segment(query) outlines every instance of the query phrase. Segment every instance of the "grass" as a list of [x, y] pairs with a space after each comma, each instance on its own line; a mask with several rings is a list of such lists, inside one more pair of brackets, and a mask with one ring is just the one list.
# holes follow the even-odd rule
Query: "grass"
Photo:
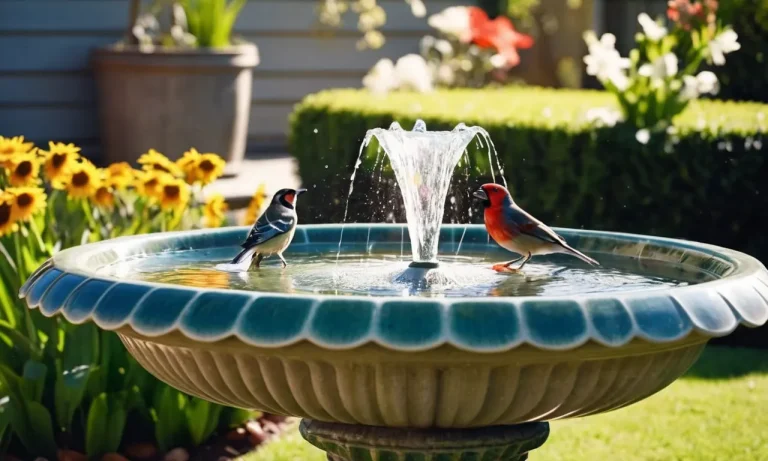
[[[530, 461], [597, 461], [601, 460], [634, 461], [768, 461], [768, 362], [766, 351], [709, 346], [700, 359], [685, 376], [657, 394], [632, 406], [612, 412], [586, 418], [551, 422], [550, 437], [543, 447], [531, 453]], [[294, 428], [279, 440], [268, 444], [260, 450], [244, 457], [239, 461], [325, 461], [324, 453], [305, 442]]]

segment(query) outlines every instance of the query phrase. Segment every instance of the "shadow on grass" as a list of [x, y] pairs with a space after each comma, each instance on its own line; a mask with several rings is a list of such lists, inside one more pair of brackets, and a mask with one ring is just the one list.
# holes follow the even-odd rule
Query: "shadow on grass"
[[698, 360], [684, 376], [692, 378], [715, 379], [723, 379], [740, 377], [749, 374], [768, 374], [768, 354], [766, 350], [731, 347], [716, 345], [708, 345]]

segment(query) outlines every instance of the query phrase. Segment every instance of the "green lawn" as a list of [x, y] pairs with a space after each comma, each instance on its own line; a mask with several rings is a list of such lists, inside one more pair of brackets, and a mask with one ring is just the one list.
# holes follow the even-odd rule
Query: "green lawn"
[[[768, 351], [719, 347], [709, 347], [695, 365], [685, 376], [654, 396], [632, 406], [609, 413], [585, 418], [553, 422], [549, 439], [544, 446], [531, 454], [530, 461], [763, 461], [768, 460]], [[325, 461], [324, 454], [304, 441], [294, 429], [283, 436], [280, 440], [267, 444], [257, 452], [245, 457], [240, 461]]]

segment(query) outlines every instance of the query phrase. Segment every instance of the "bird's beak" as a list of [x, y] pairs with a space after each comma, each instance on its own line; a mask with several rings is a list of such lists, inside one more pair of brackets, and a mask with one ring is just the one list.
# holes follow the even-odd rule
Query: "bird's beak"
[[485, 191], [481, 189], [479, 189], [473, 193], [473, 196], [478, 199], [480, 200], [487, 201], [488, 199], [488, 197]]
[[297, 196], [298, 196], [308, 191], [306, 190], [308, 189], [303, 189], [303, 188], [301, 189], [297, 189], [296, 192]]

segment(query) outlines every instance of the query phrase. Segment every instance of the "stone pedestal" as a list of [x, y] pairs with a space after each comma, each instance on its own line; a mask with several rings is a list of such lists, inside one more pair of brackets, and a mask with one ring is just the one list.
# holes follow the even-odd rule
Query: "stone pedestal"
[[369, 461], [373, 460], [388, 461], [523, 461], [528, 458], [528, 452], [541, 446], [549, 436], [549, 424], [545, 422], [506, 426], [497, 426], [468, 429], [409, 429], [328, 423], [304, 419], [300, 426], [301, 435], [311, 444], [327, 453], [329, 461]]

